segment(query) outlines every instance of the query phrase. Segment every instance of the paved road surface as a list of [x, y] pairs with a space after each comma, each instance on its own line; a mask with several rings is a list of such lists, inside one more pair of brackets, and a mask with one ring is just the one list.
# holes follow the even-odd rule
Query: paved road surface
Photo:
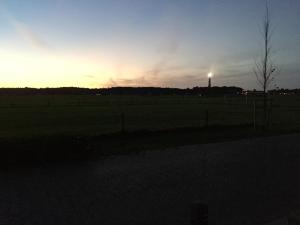
[[156, 151], [138, 155], [116, 157], [96, 162], [83, 163], [79, 165], [69, 165], [31, 169], [20, 171], [0, 171], [0, 225], [83, 225], [87, 224], [122, 225], [169, 225], [188, 225], [190, 220], [190, 203], [197, 201], [209, 203], [209, 219], [211, 224], [239, 224], [251, 221], [259, 221], [267, 217], [286, 213], [291, 208], [296, 207], [300, 196], [298, 173], [299, 155], [298, 156], [300, 134], [278, 137], [185, 147], [163, 151]]

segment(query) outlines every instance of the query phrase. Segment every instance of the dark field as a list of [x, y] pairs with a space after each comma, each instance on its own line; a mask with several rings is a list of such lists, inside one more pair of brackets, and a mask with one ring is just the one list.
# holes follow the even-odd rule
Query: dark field
[[[0, 96], [0, 137], [5, 138], [47, 136], [51, 135], [94, 136], [109, 133], [113, 133], [121, 131], [122, 127], [122, 113], [124, 116], [123, 127], [126, 131], [149, 130], [160, 130], [187, 127], [201, 127], [209, 125], [230, 125], [253, 124], [253, 98], [237, 97], [216, 97], [180, 96], [61, 96]], [[290, 130], [298, 130], [300, 127], [300, 96], [278, 96], [273, 98], [273, 105], [270, 116], [271, 120], [271, 129]], [[258, 125], [262, 120], [262, 100], [257, 98], [256, 107], [256, 118]]]
[[[147, 150], [205, 143], [226, 141], [296, 132], [300, 131], [300, 96], [277, 96], [272, 98], [272, 106], [270, 111], [270, 121], [268, 130], [264, 131], [259, 127], [262, 123], [262, 98], [230, 97], [171, 96], [81, 96], [77, 95], [71, 96], [36, 95], [34, 96], [0, 96], [0, 139], [1, 151], [0, 164], [4, 165], [24, 162], [29, 163], [68, 160], [80, 160], [90, 158], [96, 158], [104, 156], [135, 153]], [[253, 128], [254, 108], [254, 101], [256, 106], [255, 115], [257, 127]]]

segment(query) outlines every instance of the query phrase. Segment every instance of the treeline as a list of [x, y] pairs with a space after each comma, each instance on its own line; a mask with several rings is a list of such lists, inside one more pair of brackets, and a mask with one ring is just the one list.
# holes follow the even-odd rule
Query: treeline
[[85, 88], [65, 87], [60, 88], [0, 88], [0, 95], [197, 95], [204, 96], [235, 95], [239, 95], [243, 93], [243, 89], [238, 87], [210, 87], [212, 88], [204, 87], [197, 87], [184, 89], [176, 88], [145, 87], [115, 87], [109, 88], [91, 89]]
[[287, 95], [285, 94], [290, 95], [300, 95], [300, 89], [276, 89], [274, 90], [270, 90], [269, 93], [273, 95]]
[[210, 87], [212, 88], [204, 87], [197, 87], [184, 89], [174, 88], [169, 88], [149, 87], [113, 87], [115, 88], [100, 89], [100, 93], [104, 95], [200, 95], [204, 96], [211, 95], [238, 95], [242, 94], [243, 90], [242, 88], [236, 87]]
[[96, 89], [79, 88], [71, 87], [63, 87], [59, 88], [0, 88], [0, 95], [92, 95], [98, 93]]

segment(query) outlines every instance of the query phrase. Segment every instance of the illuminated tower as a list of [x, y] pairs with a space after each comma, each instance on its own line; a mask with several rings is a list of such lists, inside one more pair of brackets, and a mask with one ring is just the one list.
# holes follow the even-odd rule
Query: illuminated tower
[[212, 85], [211, 84], [211, 79], [213, 75], [211, 72], [208, 74], [208, 86], [210, 89]]

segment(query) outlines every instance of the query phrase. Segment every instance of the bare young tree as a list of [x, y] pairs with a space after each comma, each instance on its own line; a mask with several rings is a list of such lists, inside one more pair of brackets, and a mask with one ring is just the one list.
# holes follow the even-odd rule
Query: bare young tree
[[272, 58], [272, 48], [271, 44], [272, 38], [271, 23], [269, 9], [269, 5], [268, 0], [266, 0], [266, 8], [265, 17], [263, 22], [262, 33], [264, 43], [263, 48], [263, 54], [260, 60], [255, 62], [255, 65], [254, 72], [259, 85], [260, 85], [263, 90], [264, 99], [263, 102], [263, 106], [264, 114], [263, 121], [265, 128], [267, 124], [267, 116], [268, 112], [267, 101], [268, 89], [270, 85], [274, 80], [275, 70], [276, 70], [271, 58]]

